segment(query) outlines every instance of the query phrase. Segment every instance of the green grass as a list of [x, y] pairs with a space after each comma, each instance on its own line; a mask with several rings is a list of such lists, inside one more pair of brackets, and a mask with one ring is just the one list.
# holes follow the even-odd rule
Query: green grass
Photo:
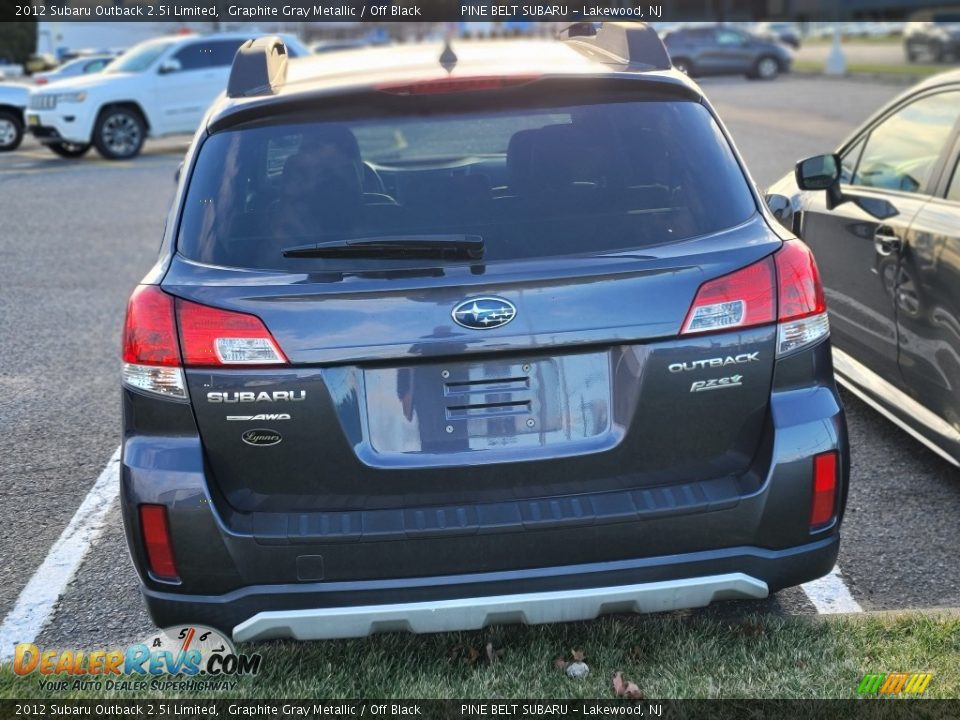
[[[960, 698], [960, 617], [905, 616], [826, 620], [753, 616], [737, 622], [679, 613], [670, 615], [609, 617], [594, 622], [547, 626], [493, 628], [485, 631], [418, 636], [398, 634], [376, 636], [370, 639], [305, 643], [277, 642], [241, 646], [240, 650], [264, 655], [261, 674], [241, 680], [233, 693], [211, 692], [190, 697], [285, 698], [535, 698], [564, 699], [613, 697], [610, 677], [619, 670], [650, 698], [708, 698], [751, 697], [774, 698], [851, 698], [864, 672], [924, 671], [935, 673], [925, 696]], [[133, 697], [130, 692], [46, 692], [40, 689], [37, 674], [18, 678], [8, 664], [0, 668], [0, 697], [24, 699], [105, 698]], [[552, 665], [556, 655], [569, 655], [572, 648], [583, 649], [591, 671], [588, 677], [575, 681]], [[492, 663], [486, 661], [485, 645], [490, 641], [500, 653]], [[481, 659], [469, 663], [466, 648], [477, 648]]]
[[[908, 63], [896, 64], [854, 63], [848, 63], [847, 68], [847, 74], [870, 74], [900, 76], [925, 77], [950, 70], [950, 66]], [[800, 72], [824, 72], [824, 62], [816, 61], [802, 60], [793, 62], [793, 70]]]

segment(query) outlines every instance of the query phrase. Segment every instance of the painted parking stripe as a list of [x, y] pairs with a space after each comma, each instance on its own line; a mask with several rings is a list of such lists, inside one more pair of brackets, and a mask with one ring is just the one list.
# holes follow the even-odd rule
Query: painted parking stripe
[[119, 493], [119, 477], [120, 447], [118, 447], [71, 520], [20, 594], [15, 605], [0, 626], [0, 663], [13, 659], [16, 643], [34, 642], [49, 619], [57, 601], [78, 569], [92, 544], [102, 531], [107, 513]]
[[837, 564], [828, 575], [813, 581], [806, 583], [801, 586], [808, 598], [820, 614], [856, 613], [864, 612], [862, 608], [854, 599], [842, 578], [840, 569]]

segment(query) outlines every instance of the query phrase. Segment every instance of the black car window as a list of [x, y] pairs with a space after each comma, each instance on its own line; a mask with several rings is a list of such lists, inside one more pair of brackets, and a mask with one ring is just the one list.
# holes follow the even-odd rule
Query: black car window
[[210, 51], [209, 65], [212, 67], [219, 67], [231, 65], [238, 49], [245, 39], [222, 40], [209, 43]]
[[744, 44], [745, 38], [742, 34], [734, 30], [722, 29], [715, 30], [715, 39], [718, 44], [728, 46], [739, 46]]
[[179, 62], [181, 71], [189, 71], [207, 68], [210, 66], [211, 51], [211, 43], [204, 43], [197, 42], [186, 45], [171, 57]]
[[852, 179], [865, 143], [865, 139], [861, 138], [841, 154], [841, 175], [840, 179], [841, 183], [850, 183]]
[[852, 181], [856, 185], [909, 192], [922, 192], [930, 179], [930, 175], [960, 114], [960, 91], [950, 91], [924, 97], [908, 105], [886, 119], [870, 133]]
[[304, 121], [228, 130], [213, 135], [203, 145], [190, 181], [177, 249], [191, 259], [217, 265], [271, 269], [329, 269], [394, 267], [411, 259], [284, 257], [281, 251], [292, 246], [352, 238], [467, 235], [483, 237], [486, 261], [620, 251], [677, 241], [726, 229], [744, 222], [756, 212], [755, 200], [724, 136], [705, 107], [692, 101], [654, 100], [546, 108], [524, 108], [442, 114], [423, 112], [338, 122]]

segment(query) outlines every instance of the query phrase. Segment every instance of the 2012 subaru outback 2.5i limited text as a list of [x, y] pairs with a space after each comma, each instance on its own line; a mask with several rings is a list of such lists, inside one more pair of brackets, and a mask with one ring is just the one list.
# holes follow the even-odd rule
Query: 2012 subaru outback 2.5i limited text
[[812, 255], [767, 212], [713, 110], [692, 81], [673, 70], [658, 37], [643, 25], [574, 25], [560, 42], [498, 42], [369, 50], [351, 71], [325, 59], [285, 66], [282, 42], [270, 37], [243, 46], [234, 62], [227, 95], [212, 107], [187, 156], [159, 261], [130, 299], [124, 338], [122, 498], [127, 537], [152, 617], [159, 624], [203, 622], [243, 640], [277, 637], [330, 638], [401, 629], [428, 631], [591, 618], [605, 612], [668, 610], [733, 598], [755, 598], [827, 574], [836, 561], [848, 466], [845, 422], [833, 378], [823, 294]]

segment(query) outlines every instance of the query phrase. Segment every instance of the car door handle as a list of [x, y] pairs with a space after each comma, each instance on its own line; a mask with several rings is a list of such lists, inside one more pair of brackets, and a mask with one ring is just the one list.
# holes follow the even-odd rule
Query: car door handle
[[878, 255], [887, 256], [899, 252], [902, 246], [902, 241], [900, 237], [896, 235], [890, 227], [886, 226], [880, 226], [876, 231], [874, 237], [875, 250]]

